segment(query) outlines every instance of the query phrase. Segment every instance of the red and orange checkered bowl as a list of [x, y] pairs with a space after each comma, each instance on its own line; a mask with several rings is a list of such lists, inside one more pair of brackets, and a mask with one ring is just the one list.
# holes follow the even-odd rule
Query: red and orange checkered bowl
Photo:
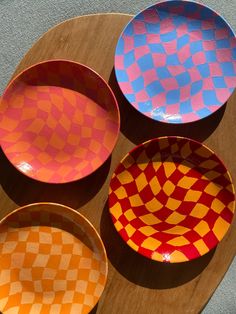
[[62, 205], [50, 203], [36, 203], [17, 209], [4, 218], [0, 223], [0, 308], [3, 313], [16, 313], [20, 314], [31, 313], [53, 313], [57, 314], [88, 313], [97, 303], [104, 289], [107, 280], [108, 266], [106, 252], [100, 237], [95, 229], [87, 219], [73, 209]]
[[113, 174], [110, 184], [109, 195], [109, 210], [116, 229], [127, 244], [137, 252], [153, 260], [172, 263], [189, 261], [205, 254], [215, 247], [222, 239], [229, 228], [233, 218], [235, 205], [235, 192], [230, 174], [215, 153], [200, 143], [186, 138], [176, 137], [163, 137], [150, 140], [136, 147], [124, 157]]
[[114, 95], [107, 83], [95, 72], [86, 66], [78, 63], [66, 60], [49, 60], [32, 66], [21, 73], [14, 79], [10, 83], [2, 96], [0, 108], [0, 144], [6, 156], [16, 168], [31, 178], [48, 183], [63, 183], [78, 180], [92, 173], [104, 163], [110, 155], [118, 138], [120, 123], [119, 109]]

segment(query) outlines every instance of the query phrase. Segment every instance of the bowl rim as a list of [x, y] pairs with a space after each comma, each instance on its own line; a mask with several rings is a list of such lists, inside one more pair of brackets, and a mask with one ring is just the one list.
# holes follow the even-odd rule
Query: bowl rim
[[[214, 249], [223, 239], [228, 232], [232, 224], [234, 218], [235, 212], [236, 199], [235, 188], [232, 176], [227, 168], [224, 163], [213, 150], [203, 143], [199, 141], [186, 137], [180, 136], [176, 136], [170, 135], [172, 136], [163, 136], [157, 137], [147, 140], [144, 142], [139, 144], [132, 149], [127, 153], [125, 155], [118, 163], [114, 170], [109, 183], [108, 205], [110, 216], [110, 218], [115, 229], [124, 242], [133, 250], [138, 254], [142, 255], [146, 258], [156, 262], [175, 264], [181, 263], [185, 263], [200, 258], [208, 253]], [[117, 229], [115, 225], [113, 220], [110, 205], [110, 192], [112, 191], [110, 187], [111, 182], [115, 176], [119, 165], [123, 163], [128, 156], [132, 154], [135, 150], [152, 142], [158, 141], [165, 139], [177, 139], [184, 140], [195, 143], [195, 144], [199, 145], [213, 154], [218, 160], [225, 170], [226, 175], [227, 174], [232, 190], [233, 199], [232, 202], [233, 213], [232, 219], [227, 229], [220, 240], [205, 253], [185, 261], [184, 260], [180, 261], [172, 260], [168, 261], [164, 260], [161, 260], [154, 256], [150, 257], [146, 255], [142, 252], [139, 252], [134, 249], [132, 245], [125, 240], [122, 235]]]
[[38, 182], [49, 184], [53, 184], [57, 185], [70, 183], [78, 181], [88, 177], [95, 172], [109, 159], [113, 152], [113, 151], [117, 144], [120, 133], [121, 119], [120, 111], [119, 107], [118, 102], [114, 93], [108, 82], [97, 72], [90, 67], [79, 62], [71, 60], [60, 58], [50, 59], [38, 62], [26, 68], [21, 71], [14, 77], [10, 80], [0, 98], [0, 106], [1, 108], [1, 103], [6, 95], [9, 89], [22, 75], [38, 65], [57, 62], [64, 62], [70, 64], [74, 64], [86, 69], [91, 72], [100, 80], [101, 80], [104, 85], [108, 90], [113, 100], [116, 113], [117, 113], [117, 128], [112, 148], [106, 159], [91, 172], [83, 176], [74, 179], [61, 182], [52, 182], [45, 180], [32, 176], [18, 168], [11, 160], [5, 152], [2, 145], [0, 139], [0, 145], [4, 154], [8, 160], [15, 169], [21, 173], [29, 178]]

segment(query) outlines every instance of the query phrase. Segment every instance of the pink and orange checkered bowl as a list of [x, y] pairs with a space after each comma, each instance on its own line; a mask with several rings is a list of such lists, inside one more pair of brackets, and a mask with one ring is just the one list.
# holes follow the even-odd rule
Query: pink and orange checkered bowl
[[207, 253], [221, 241], [229, 228], [233, 218], [235, 205], [235, 192], [231, 177], [226, 168], [214, 152], [202, 144], [186, 138], [178, 137], [163, 137], [150, 140], [136, 147], [124, 157], [113, 174], [110, 184], [109, 197], [109, 209], [115, 228], [126, 243], [137, 252], [153, 260], [172, 263], [188, 261], [199, 257]]
[[100, 167], [109, 157], [116, 143], [119, 134], [120, 120], [118, 105], [114, 95], [107, 83], [95, 72], [86, 66], [78, 63], [66, 60], [49, 60], [35, 65], [25, 70], [12, 80], [3, 94], [0, 105], [0, 130], [1, 146], [8, 159], [17, 169], [33, 179], [50, 183], [64, 183], [77, 180], [87, 176]]
[[20, 314], [31, 313], [53, 313], [57, 314], [88, 313], [97, 303], [104, 289], [107, 280], [108, 266], [106, 252], [100, 237], [95, 229], [87, 219], [73, 209], [62, 205], [50, 203], [36, 203], [17, 209], [1, 220], [0, 225], [0, 308], [3, 313], [16, 313]]

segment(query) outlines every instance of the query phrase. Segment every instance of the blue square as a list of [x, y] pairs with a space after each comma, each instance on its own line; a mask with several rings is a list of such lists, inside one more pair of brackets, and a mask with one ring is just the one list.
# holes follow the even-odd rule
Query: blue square
[[128, 36], [133, 36], [134, 34], [134, 30], [133, 25], [134, 24], [130, 23], [126, 26], [125, 31], [125, 35]]
[[203, 84], [202, 80], [198, 80], [200, 81], [193, 82], [191, 86], [191, 96], [192, 96], [198, 93], [202, 88]]
[[166, 100], [166, 101], [168, 105], [173, 104], [179, 103], [180, 97], [180, 90], [173, 90], [168, 92], [167, 91]]
[[200, 73], [202, 77], [202, 78], [206, 78], [210, 77], [210, 72], [208, 64], [201, 64], [197, 66], [198, 70]]
[[166, 67], [160, 67], [156, 69], [156, 72], [159, 79], [163, 79], [172, 77], [172, 76], [169, 71]]
[[202, 20], [192, 20], [190, 21], [192, 22], [188, 21], [188, 29], [191, 33], [191, 31], [195, 31], [200, 29], [202, 28], [201, 21]]
[[180, 87], [185, 86], [189, 84], [191, 80], [190, 76], [188, 72], [183, 72], [185, 73], [182, 73], [178, 75], [175, 76], [175, 78], [177, 81]]
[[236, 74], [232, 63], [230, 62], [224, 62], [220, 64], [223, 74], [223, 75], [228, 76], [235, 76], [235, 74]]
[[211, 90], [204, 90], [203, 93], [203, 100], [205, 105], [208, 106], [219, 105], [221, 104], [217, 98], [216, 95], [215, 91]]
[[160, 31], [160, 24], [154, 23], [156, 24], [147, 23], [145, 24], [147, 32], [147, 33], [152, 34], [158, 34]]
[[116, 55], [123, 55], [124, 51], [124, 40], [121, 36], [120, 38], [117, 45], [116, 50]]
[[167, 60], [166, 62], [167, 66], [172, 65], [179, 65], [181, 64], [179, 60], [177, 55], [175, 54], [171, 54], [173, 55], [169, 55], [167, 56]]
[[236, 60], [236, 48], [233, 48], [232, 51], [232, 56], [233, 60]]
[[183, 16], [179, 16], [175, 15], [177, 16], [173, 16], [173, 23], [175, 27], [179, 27], [181, 25], [186, 23], [185, 18], [184, 20]]
[[160, 35], [161, 41], [164, 42], [169, 42], [177, 38], [177, 34], [176, 30], [173, 30], [173, 31], [163, 34]]
[[161, 106], [163, 107], [158, 107], [152, 110], [152, 112], [151, 117], [156, 120], [163, 120], [165, 119], [166, 107], [167, 106]]
[[154, 66], [152, 56], [149, 54], [145, 54], [147, 55], [142, 56], [137, 62], [139, 66], [141, 71], [144, 72], [153, 68]]
[[206, 7], [207, 8], [202, 7], [200, 13], [200, 15], [202, 19], [207, 19], [205, 20], [209, 19], [214, 16], [214, 13]]
[[211, 29], [207, 30], [202, 30], [202, 35], [204, 40], [215, 40], [215, 31]]
[[216, 43], [216, 48], [230, 48], [230, 41], [227, 39], [220, 39], [222, 40], [217, 40]]
[[177, 39], [177, 50], [181, 49], [181, 48], [189, 43], [189, 40], [190, 38], [188, 34], [186, 34], [181, 37]]
[[185, 60], [184, 65], [184, 66], [186, 69], [190, 69], [190, 68], [194, 67], [194, 64], [192, 60], [192, 57], [189, 57], [189, 58]]
[[152, 107], [152, 103], [151, 101], [147, 101], [145, 102], [138, 102], [138, 107], [139, 111], [144, 113], [149, 112], [152, 110], [153, 106]]
[[199, 52], [203, 50], [203, 48], [202, 41], [195, 41], [197, 42], [193, 42], [190, 44], [190, 48], [191, 54], [194, 54]]
[[135, 93], [136, 93], [144, 89], [144, 80], [142, 76], [141, 76], [135, 80], [131, 82], [132, 87]]
[[134, 38], [134, 46], [136, 47], [145, 46], [147, 42], [146, 40], [146, 36], [145, 34], [141, 34], [139, 35], [135, 35]]
[[160, 20], [165, 20], [163, 19], [169, 18], [170, 15], [168, 11], [164, 8], [165, 9], [158, 9], [157, 11], [158, 17], [159, 15]]
[[201, 118], [203, 118], [211, 114], [212, 112], [207, 108], [203, 108], [197, 111], [196, 112], [197, 115]]
[[205, 52], [206, 60], [208, 63], [211, 62], [215, 62], [217, 61], [216, 52], [212, 50], [208, 51]]
[[182, 114], [186, 114], [192, 112], [193, 112], [193, 110], [191, 104], [191, 100], [187, 100], [187, 101], [180, 103], [180, 113]]
[[135, 57], [134, 52], [133, 50], [129, 52], [124, 55], [124, 67], [127, 68], [135, 62]]
[[223, 77], [213, 77], [213, 82], [215, 87], [218, 88], [226, 88], [227, 86]]
[[121, 82], [128, 82], [129, 80], [128, 76], [125, 70], [117, 70], [116, 68], [116, 76], [118, 81]]
[[125, 96], [130, 103], [132, 103], [136, 101], [136, 99], [134, 94], [125, 94]]
[[149, 44], [150, 51], [153, 53], [164, 53], [164, 54], [166, 53], [164, 48], [162, 44], [158, 43], [151, 43], [153, 44]]
[[158, 94], [164, 91], [164, 89], [159, 81], [155, 81], [146, 86], [146, 91], [149, 96], [149, 97], [153, 97]]

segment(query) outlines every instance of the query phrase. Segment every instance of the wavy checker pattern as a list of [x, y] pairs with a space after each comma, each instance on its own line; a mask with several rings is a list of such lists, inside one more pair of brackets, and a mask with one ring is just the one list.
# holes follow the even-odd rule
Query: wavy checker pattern
[[228, 172], [215, 154], [199, 143], [187, 139], [175, 137], [157, 139], [151, 140], [139, 146], [132, 151], [123, 159], [113, 175], [110, 183], [109, 198], [109, 208], [116, 229], [128, 245], [141, 254], [154, 260], [169, 262], [184, 262], [202, 256], [217, 245], [227, 231], [233, 218], [235, 201], [234, 196], [234, 189]]
[[65, 208], [59, 208], [64, 213], [64, 218], [56, 213], [55, 207], [51, 212], [41, 206], [36, 209], [42, 212], [36, 212], [34, 208], [29, 208], [24, 211], [19, 211], [7, 218], [1, 226], [0, 239], [1, 268], [0, 273], [0, 308], [3, 313], [9, 314], [16, 313], [23, 314], [27, 313], [31, 314], [40, 313], [60, 314], [69, 313], [73, 314], [88, 313], [97, 302], [104, 288], [107, 272], [106, 259], [100, 242], [95, 238], [95, 233], [90, 226], [86, 226], [84, 222], [74, 214], [70, 214]]
[[229, 26], [223, 19], [210, 9], [200, 4], [186, 1], [165, 1], [148, 8], [133, 18], [124, 30], [118, 42], [115, 57], [115, 70], [118, 83], [127, 100], [139, 111], [152, 119], [170, 123], [182, 123], [195, 121], [210, 115], [224, 104], [232, 93], [236, 85], [236, 40], [233, 32]]
[[115, 144], [119, 130], [119, 113], [115, 98], [105, 82], [91, 70], [79, 64], [63, 61], [52, 61], [37, 65], [23, 72], [9, 87], [3, 96], [1, 107], [0, 129], [1, 145], [8, 159], [21, 171], [29, 176], [41, 181], [53, 183], [62, 183], [79, 179], [84, 177], [96, 170], [109, 156]]

